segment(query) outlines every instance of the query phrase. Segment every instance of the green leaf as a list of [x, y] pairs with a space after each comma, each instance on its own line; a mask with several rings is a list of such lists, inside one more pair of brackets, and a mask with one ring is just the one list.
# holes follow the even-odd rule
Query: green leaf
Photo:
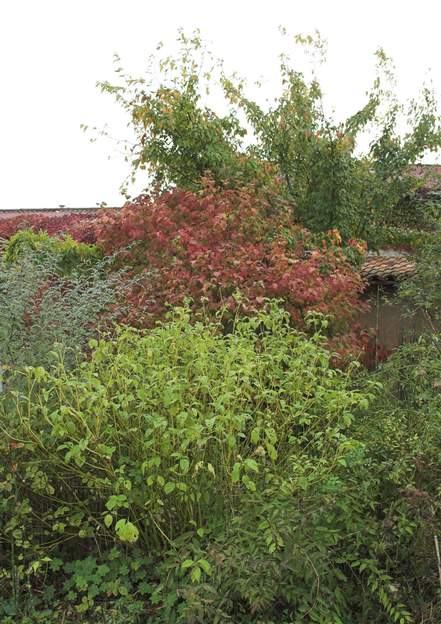
[[110, 514], [106, 514], [104, 518], [104, 523], [107, 528], [109, 528], [111, 525], [113, 521], [113, 516]]
[[139, 536], [139, 531], [137, 527], [131, 522], [126, 519], [121, 519], [115, 524], [115, 529], [116, 533], [121, 541], [125, 542], [132, 543], [136, 542]]
[[309, 485], [309, 481], [307, 477], [305, 476], [300, 476], [297, 481], [300, 488], [306, 491], [308, 489]]
[[190, 579], [191, 577], [192, 582], [196, 583], [200, 581], [201, 575], [201, 568], [197, 566], [195, 566], [192, 570]]
[[227, 443], [229, 448], [231, 449], [235, 447], [236, 445], [236, 438], [232, 435], [228, 435], [227, 438]]
[[179, 463], [181, 472], [184, 474], [188, 472], [190, 464], [189, 459], [187, 458], [182, 458]]
[[106, 508], [110, 511], [121, 508], [121, 507], [125, 508], [128, 506], [127, 503], [127, 497], [124, 495], [111, 495], [106, 503]]
[[257, 473], [259, 472], [259, 468], [257, 463], [254, 459], [248, 458], [244, 461], [244, 464], [248, 469], [253, 471]]
[[210, 563], [207, 560], [203, 559], [199, 559], [197, 562], [197, 563], [207, 575], [211, 575], [212, 571]]
[[240, 469], [241, 467], [239, 463], [235, 463], [232, 470], [231, 477], [232, 483], [236, 483], [239, 481], [240, 475]]
[[274, 462], [277, 458], [277, 452], [272, 443], [266, 442], [265, 445], [269, 456]]
[[251, 435], [251, 441], [253, 444], [257, 444], [258, 440], [259, 442], [260, 434], [260, 428], [258, 427], [256, 427], [252, 430]]
[[181, 565], [181, 569], [185, 570], [193, 566], [194, 562], [192, 559], [186, 559]]
[[171, 482], [167, 482], [164, 487], [164, 490], [166, 494], [168, 494], [172, 493], [175, 489], [175, 483]]
[[242, 477], [242, 481], [247, 489], [250, 491], [255, 492], [256, 490], [256, 486], [254, 482], [246, 475], [243, 475]]
[[152, 592], [152, 585], [145, 581], [143, 581], [139, 584], [138, 588], [138, 592], [142, 595], [151, 594]]

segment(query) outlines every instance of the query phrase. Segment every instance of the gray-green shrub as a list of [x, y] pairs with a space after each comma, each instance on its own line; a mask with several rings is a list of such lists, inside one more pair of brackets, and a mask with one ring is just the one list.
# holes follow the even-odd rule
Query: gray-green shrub
[[0, 258], [0, 361], [5, 379], [10, 384], [17, 369], [24, 366], [48, 366], [53, 359], [53, 351], [61, 349], [66, 366], [72, 366], [82, 354], [89, 338], [96, 334], [97, 330], [117, 316], [124, 304], [122, 287], [117, 274], [107, 275], [105, 261], [95, 262], [92, 266], [82, 267], [80, 271], [71, 270], [69, 275], [59, 276], [59, 256], [48, 254], [42, 256], [37, 252], [23, 253], [12, 262]]

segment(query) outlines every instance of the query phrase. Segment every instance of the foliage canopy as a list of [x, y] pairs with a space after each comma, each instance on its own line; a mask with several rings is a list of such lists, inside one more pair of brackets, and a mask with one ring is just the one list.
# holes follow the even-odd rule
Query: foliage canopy
[[[364, 238], [375, 242], [376, 231], [392, 220], [398, 204], [416, 189], [419, 183], [409, 173], [409, 167], [429, 152], [436, 152], [441, 146], [441, 127], [434, 92], [424, 86], [420, 98], [405, 105], [398, 102], [393, 92], [394, 76], [392, 63], [381, 49], [376, 52], [377, 75], [364, 106], [344, 121], [338, 122], [325, 111], [323, 94], [316, 73], [310, 79], [284, 54], [280, 64], [281, 91], [270, 104], [262, 105], [247, 96], [245, 81], [225, 71], [223, 63], [209, 54], [198, 33], [188, 38], [182, 31], [177, 39], [181, 51], [175, 56], [151, 56], [145, 77], [137, 79], [124, 73], [117, 58], [118, 84], [98, 83], [102, 90], [113, 95], [128, 114], [136, 138], [129, 155], [134, 175], [139, 170], [147, 170], [154, 184], [162, 190], [175, 186], [191, 190], [199, 189], [202, 179], [209, 174], [219, 186], [235, 187], [252, 182], [277, 190], [290, 204], [298, 220], [313, 231], [340, 230], [345, 238]], [[224, 98], [225, 115], [217, 114], [206, 95], [212, 89], [218, 99]], [[321, 39], [296, 37], [296, 42], [319, 52], [324, 48]], [[373, 138], [366, 152], [360, 153], [356, 143], [366, 131]]]

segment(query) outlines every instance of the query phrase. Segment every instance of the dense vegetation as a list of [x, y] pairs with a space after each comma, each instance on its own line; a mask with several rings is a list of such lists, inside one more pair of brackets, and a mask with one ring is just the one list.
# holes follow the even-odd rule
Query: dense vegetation
[[[266, 110], [245, 97], [245, 85], [210, 57], [211, 70], [232, 108], [222, 117], [202, 101], [201, 39], [180, 37], [182, 57], [160, 60], [161, 83], [124, 77], [122, 86], [105, 85], [130, 113], [137, 139], [132, 155], [134, 170], [149, 169], [151, 190], [127, 202], [121, 210], [53, 217], [33, 215], [0, 220], [0, 358], [3, 388], [0, 405], [0, 624], [156, 623], [319, 624], [437, 624], [441, 619], [440, 395], [441, 381], [439, 266], [439, 205], [420, 201], [420, 179], [410, 175], [409, 165], [441, 142], [434, 96], [426, 90], [421, 104], [412, 103], [409, 132], [402, 138], [398, 132], [400, 107], [384, 84], [390, 72], [385, 54], [378, 53], [381, 73], [364, 109], [340, 125], [324, 115], [318, 78], [309, 81], [282, 59], [282, 94]], [[359, 270], [367, 246], [389, 242], [415, 250], [419, 273], [400, 286], [398, 294], [425, 315], [432, 333], [399, 348], [377, 370], [368, 370], [369, 336], [356, 325], [357, 314], [365, 307]], [[360, 156], [354, 144], [360, 131], [373, 125], [378, 129], [368, 153]]]
[[[266, 190], [273, 189], [289, 203], [297, 221], [316, 233], [338, 228], [345, 239], [362, 238], [374, 243], [386, 237], [388, 226], [412, 222], [416, 202], [407, 200], [422, 183], [411, 174], [409, 167], [429, 152], [435, 152], [441, 147], [441, 128], [435, 95], [429, 87], [424, 87], [419, 97], [406, 104], [399, 103], [393, 91], [395, 81], [393, 64], [381, 49], [376, 52], [377, 74], [364, 106], [342, 122], [326, 113], [327, 107], [318, 79], [318, 69], [305, 73], [286, 53], [280, 57], [280, 91], [271, 102], [260, 103], [247, 97], [247, 83], [236, 75], [229, 75], [222, 61], [211, 55], [196, 32], [191, 38], [180, 33], [180, 56], [151, 56], [145, 77], [137, 78], [126, 74], [116, 57], [117, 83], [99, 82], [102, 90], [112, 95], [128, 114], [135, 137], [128, 153], [134, 176], [145, 169], [155, 187], [164, 190], [174, 186], [190, 190], [198, 189], [206, 175], [210, 174], [218, 186], [239, 187], [251, 182]], [[324, 60], [324, 45], [320, 38], [296, 37], [296, 43], [317, 57], [317, 64]], [[368, 149], [362, 152], [358, 141], [367, 134], [371, 139]], [[213, 106], [223, 98], [227, 115], [218, 114]]]

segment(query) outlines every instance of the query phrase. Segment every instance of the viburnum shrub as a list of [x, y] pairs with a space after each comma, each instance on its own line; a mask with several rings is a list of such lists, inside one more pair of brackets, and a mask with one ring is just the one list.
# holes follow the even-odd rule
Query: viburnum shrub
[[96, 242], [94, 224], [97, 217], [96, 212], [75, 212], [64, 214], [36, 213], [32, 214], [25, 213], [7, 218], [0, 218], [0, 239], [8, 239], [19, 231], [25, 229], [31, 229], [36, 232], [42, 231], [47, 233], [52, 236], [69, 233], [74, 239], [80, 242], [92, 244]]
[[[193, 310], [203, 309], [212, 316], [223, 307], [233, 315], [239, 306], [244, 314], [262, 307], [266, 298], [281, 298], [295, 326], [304, 327], [305, 313], [312, 310], [334, 316], [333, 331], [343, 331], [346, 323], [362, 305], [359, 298], [363, 283], [357, 271], [351, 266], [341, 248], [324, 239], [320, 249], [315, 247], [308, 231], [296, 224], [291, 212], [283, 203], [279, 203], [250, 187], [240, 189], [218, 190], [208, 180], [201, 192], [187, 192], [176, 189], [154, 198], [144, 195], [129, 203], [119, 213], [107, 212], [98, 225], [98, 240], [108, 254], [120, 251], [121, 261], [144, 279], [141, 287], [131, 290], [130, 301], [132, 307], [129, 321], [149, 326], [164, 314], [168, 304], [179, 305], [187, 298], [191, 298]], [[236, 295], [239, 290], [243, 299]]]

